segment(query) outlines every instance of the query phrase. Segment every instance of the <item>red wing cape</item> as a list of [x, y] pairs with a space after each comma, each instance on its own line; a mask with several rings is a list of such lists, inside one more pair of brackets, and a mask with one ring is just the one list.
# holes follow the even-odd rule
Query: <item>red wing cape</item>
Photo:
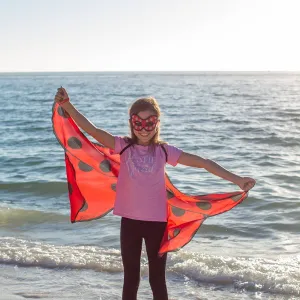
[[[52, 120], [54, 133], [57, 139], [65, 151], [65, 159], [72, 223], [91, 220], [103, 217], [113, 209], [115, 200], [116, 186], [120, 165], [120, 154], [115, 154], [112, 150], [101, 145], [90, 141], [80, 130], [74, 121], [63, 108], [54, 102]], [[159, 255], [163, 255], [164, 253], [177, 250], [189, 243], [205, 219], [212, 216], [226, 212], [242, 202], [248, 196], [247, 192], [242, 191], [225, 193], [201, 195], [188, 195], [181, 192], [172, 184], [166, 173], [165, 177], [167, 189], [168, 209], [167, 227], [160, 248]]]

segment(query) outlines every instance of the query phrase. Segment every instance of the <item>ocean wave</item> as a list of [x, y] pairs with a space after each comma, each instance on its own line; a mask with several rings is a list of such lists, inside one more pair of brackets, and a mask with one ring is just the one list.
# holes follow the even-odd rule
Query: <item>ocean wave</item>
[[[167, 265], [167, 271], [189, 279], [202, 284], [210, 284], [242, 290], [294, 296], [300, 296], [300, 255], [286, 258], [271, 259], [244, 257], [227, 257], [220, 255], [208, 255], [184, 251], [180, 251], [176, 253], [170, 253]], [[67, 246], [53, 245], [35, 241], [31, 241], [9, 237], [0, 238], [0, 263], [5, 264], [12, 264], [27, 267], [35, 266], [49, 268], [89, 269], [93, 271], [114, 273], [123, 271], [120, 250], [114, 249], [106, 249], [94, 246]], [[142, 273], [147, 274], [147, 261], [145, 252], [143, 250], [142, 259]]]
[[16, 228], [25, 225], [32, 225], [44, 223], [52, 223], [63, 222], [67, 220], [68, 216], [56, 213], [45, 212], [34, 210], [27, 210], [14, 208], [4, 207], [0, 207], [0, 224], [2, 229], [7, 228]]
[[190, 279], [202, 284], [207, 283], [217, 285], [232, 287], [239, 290], [243, 290], [255, 292], [263, 292], [273, 294], [278, 294], [294, 296], [300, 296], [300, 255], [287, 258], [279, 258], [275, 260], [271, 259], [244, 257], [229, 257], [201, 254], [197, 253], [179, 252], [170, 257], [171, 261], [170, 270], [183, 275]]
[[216, 92], [212, 92], [212, 96], [221, 97], [223, 97], [227, 99], [236, 98], [241, 98], [239, 99], [243, 98], [250, 99], [255, 99], [256, 94], [239, 93], [230, 93], [232, 94], [224, 93]]
[[60, 195], [66, 193], [67, 193], [67, 183], [65, 182], [43, 182], [33, 181], [31, 182], [23, 182], [1, 183], [0, 186], [0, 191], [15, 192], [19, 192], [32, 193], [38, 195]]
[[120, 251], [115, 249], [105, 249], [93, 246], [63, 246], [47, 244], [42, 242], [32, 241], [9, 237], [0, 237], [0, 263], [5, 264], [12, 264], [20, 266], [26, 266], [30, 267], [35, 266], [47, 268], [59, 268], [82, 269], [88, 269], [101, 272], [109, 272], [113, 273], [122, 271], [122, 263], [120, 253]]
[[271, 146], [274, 145], [285, 147], [298, 147], [299, 145], [299, 139], [294, 137], [281, 137], [274, 135], [270, 136], [254, 137], [241, 137], [240, 140], [243, 140], [247, 142], [248, 143], [255, 143], [261, 145], [266, 144]]

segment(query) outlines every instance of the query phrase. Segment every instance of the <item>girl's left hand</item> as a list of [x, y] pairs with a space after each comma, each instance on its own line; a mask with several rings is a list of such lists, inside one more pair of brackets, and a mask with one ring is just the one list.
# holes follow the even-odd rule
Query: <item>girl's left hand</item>
[[247, 177], [241, 177], [238, 183], [237, 184], [241, 189], [247, 192], [248, 191], [254, 187], [256, 183], [256, 182], [253, 178]]

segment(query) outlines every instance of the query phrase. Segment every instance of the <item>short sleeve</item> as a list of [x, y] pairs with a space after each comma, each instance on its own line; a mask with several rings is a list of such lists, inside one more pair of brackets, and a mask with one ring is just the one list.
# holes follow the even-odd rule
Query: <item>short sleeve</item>
[[168, 158], [167, 163], [173, 166], [176, 166], [178, 162], [178, 160], [180, 156], [183, 151], [177, 147], [166, 144], [166, 145], [163, 146], [166, 148], [168, 154]]
[[115, 147], [114, 152], [115, 154], [119, 154], [124, 148], [127, 144], [124, 139], [124, 138], [118, 136], [114, 136]]

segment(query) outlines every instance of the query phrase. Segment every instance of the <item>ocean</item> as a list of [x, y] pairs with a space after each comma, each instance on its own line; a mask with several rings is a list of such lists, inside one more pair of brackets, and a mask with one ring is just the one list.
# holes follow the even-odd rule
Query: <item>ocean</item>
[[[128, 110], [132, 102], [142, 96], [153, 95], [158, 101], [162, 110], [161, 125], [161, 139], [185, 151], [214, 161], [235, 174], [254, 178], [257, 183], [243, 203], [226, 213], [207, 219], [189, 244], [177, 252], [168, 254], [167, 269], [167, 282], [170, 299], [178, 300], [265, 299], [285, 300], [300, 299], [300, 73], [273, 73], [163, 72], [79, 72], [75, 73], [0, 73], [1, 167], [0, 184], [0, 300], [31, 299], [55, 299], [114, 300], [121, 299], [123, 272], [121, 260], [119, 236], [120, 218], [110, 213], [101, 219], [71, 224], [64, 160], [64, 151], [54, 136], [51, 122], [53, 101], [57, 88], [62, 86], [66, 88], [75, 107], [97, 126], [115, 135], [123, 136], [129, 134], [128, 121]], [[182, 191], [191, 194], [203, 194], [239, 191], [239, 187], [202, 169], [180, 166], [167, 166], [167, 171], [174, 185]], [[143, 246], [141, 281], [138, 296], [138, 300], [151, 300], [152, 295], [148, 279], [147, 257]]]

